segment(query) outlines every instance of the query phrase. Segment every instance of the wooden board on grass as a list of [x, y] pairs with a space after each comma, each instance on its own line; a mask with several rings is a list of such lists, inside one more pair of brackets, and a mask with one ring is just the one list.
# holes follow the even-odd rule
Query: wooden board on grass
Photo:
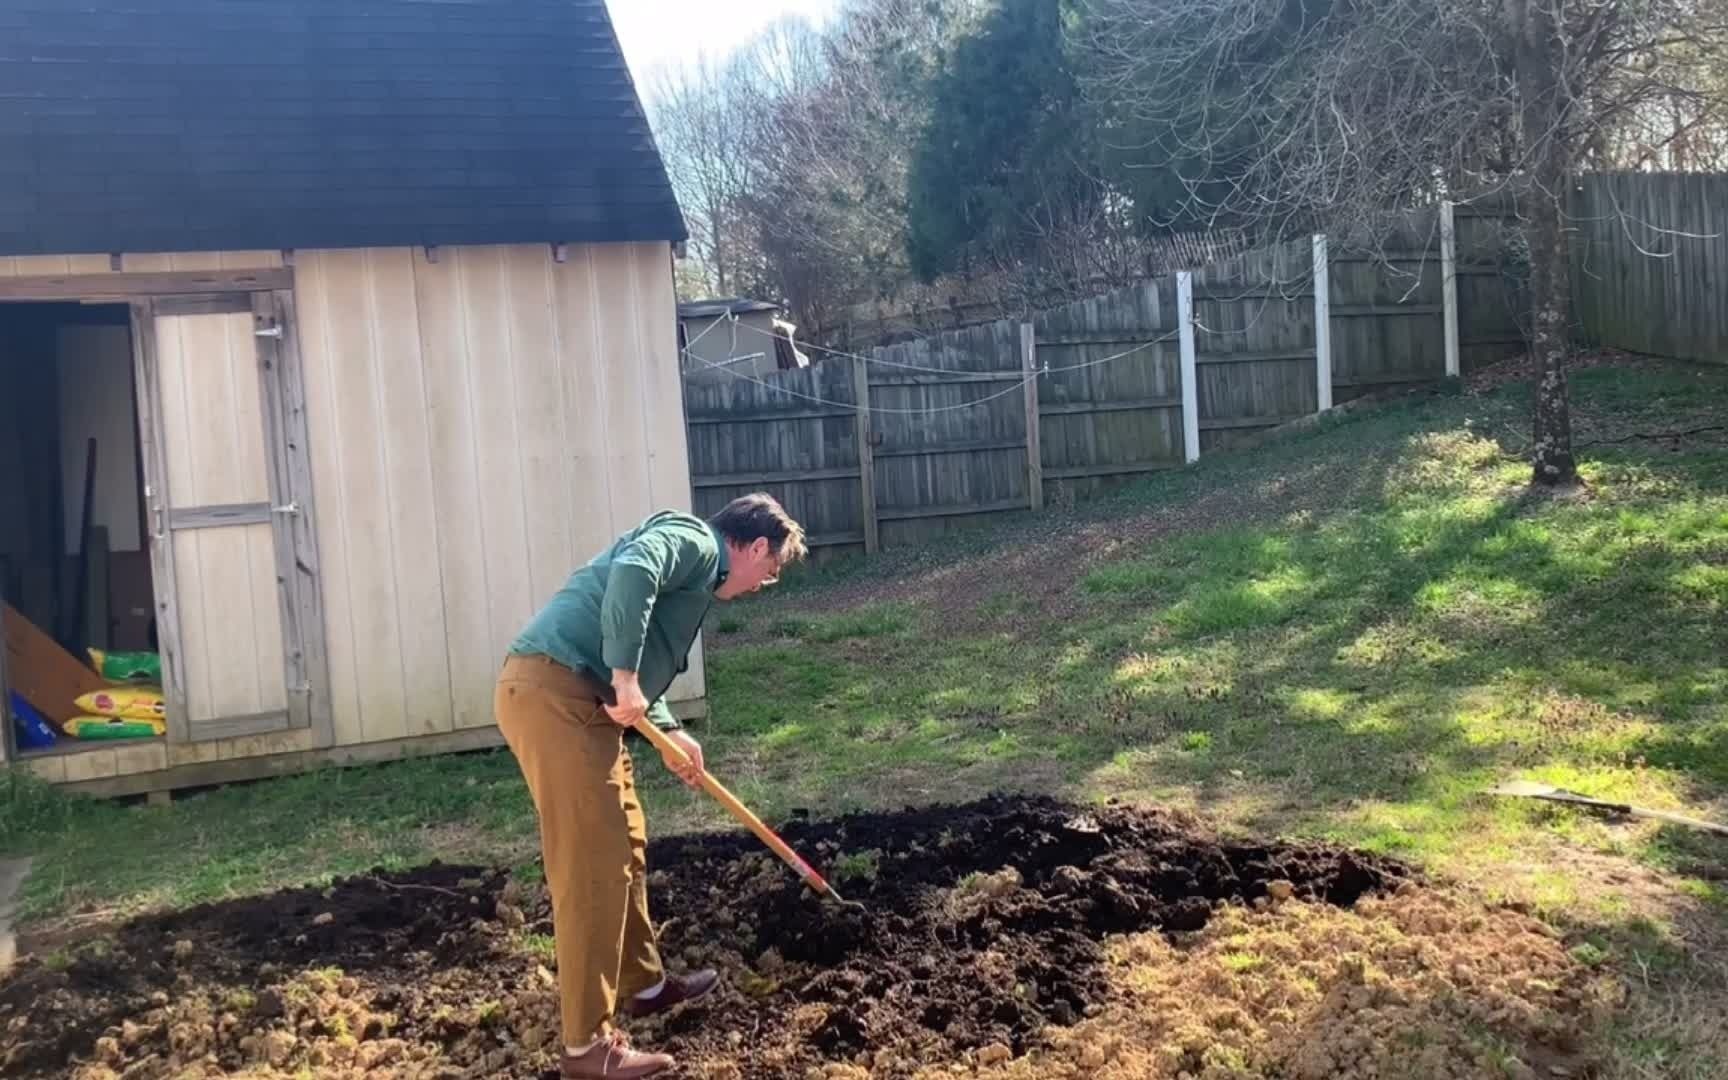
[[105, 688], [108, 684], [91, 668], [63, 649], [48, 635], [7, 603], [3, 612], [8, 686], [57, 726], [81, 713], [73, 702], [84, 694]]

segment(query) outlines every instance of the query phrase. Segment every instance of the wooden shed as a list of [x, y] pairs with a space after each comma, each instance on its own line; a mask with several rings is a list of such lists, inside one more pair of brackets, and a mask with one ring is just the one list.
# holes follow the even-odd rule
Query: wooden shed
[[[685, 228], [602, 0], [156, 0], [10, 0], [0, 7], [0, 570], [8, 643], [0, 683], [29, 688], [41, 712], [65, 712], [95, 676], [87, 649], [155, 651], [167, 713], [164, 736], [113, 740], [60, 737], [37, 747], [6, 722], [0, 760], [76, 789], [118, 795], [502, 743], [490, 712], [493, 677], [513, 634], [579, 563], [654, 508], [690, 505], [672, 264]], [[682, 716], [704, 710], [700, 652], [668, 696]]]

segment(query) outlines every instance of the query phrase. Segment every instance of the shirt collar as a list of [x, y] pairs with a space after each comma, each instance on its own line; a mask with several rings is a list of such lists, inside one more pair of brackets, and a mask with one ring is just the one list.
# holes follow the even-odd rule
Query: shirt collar
[[716, 538], [718, 555], [712, 587], [717, 590], [729, 577], [730, 569], [730, 561], [729, 548], [725, 538], [716, 533], [710, 525], [710, 531]]

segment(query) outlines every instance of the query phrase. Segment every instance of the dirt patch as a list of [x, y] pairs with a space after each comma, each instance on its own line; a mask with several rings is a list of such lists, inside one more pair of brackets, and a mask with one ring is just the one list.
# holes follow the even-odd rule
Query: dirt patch
[[1053, 1035], [1051, 1047], [991, 1073], [1004, 1079], [1073, 1077], [1220, 1080], [1251, 1077], [1341, 1080], [1419, 1077], [1429, 1080], [1529, 1080], [1597, 1075], [1591, 1032], [1606, 1023], [1616, 999], [1607, 982], [1586, 975], [1546, 926], [1513, 912], [1484, 910], [1460, 898], [1408, 886], [1392, 897], [1366, 897], [1353, 909], [1277, 902], [1260, 911], [1228, 908], [1195, 935], [1132, 935], [1111, 945], [1108, 971], [1118, 992], [1101, 1014]]
[[[1337, 964], [1338, 935], [1303, 938], [1299, 928], [1356, 904], [1361, 933], [1409, 944], [1400, 962], [1447, 973], [1466, 937], [1507, 972], [1523, 971], [1477, 1009], [1432, 1012], [1434, 1025], [1466, 1014], [1519, 1060], [1577, 1060], [1568, 1033], [1584, 1020], [1571, 972], [1541, 953], [1495, 950], [1484, 923], [1425, 930], [1396, 923], [1399, 910], [1357, 902], [1404, 887], [1430, 895], [1395, 863], [1329, 848], [1214, 840], [1169, 814], [1116, 807], [1086, 811], [1050, 801], [1001, 798], [960, 806], [787, 825], [786, 838], [826, 866], [868, 911], [859, 916], [822, 903], [744, 834], [669, 838], [652, 846], [653, 900], [672, 965], [715, 964], [728, 978], [712, 999], [632, 1029], [637, 1040], [678, 1054], [681, 1075], [721, 1077], [912, 1076], [932, 1068], [1092, 1053], [1072, 1041], [1116, 1010], [1147, 1006], [1122, 965], [1145, 962], [1115, 938], [1173, 950], [1197, 933], [1214, 942], [1248, 924], [1295, 935], [1276, 965]], [[1, 1072], [14, 1077], [298, 1076], [544, 1076], [557, 1044], [557, 998], [545, 948], [551, 925], [543, 898], [495, 870], [437, 866], [136, 920], [66, 956], [28, 957], [0, 988]], [[1278, 996], [1199, 981], [1165, 988], [1165, 1004], [1201, 993], [1231, 993], [1245, 1031], [1281, 1022]], [[1162, 1032], [1167, 1018], [1147, 1015], [1136, 1022]]]

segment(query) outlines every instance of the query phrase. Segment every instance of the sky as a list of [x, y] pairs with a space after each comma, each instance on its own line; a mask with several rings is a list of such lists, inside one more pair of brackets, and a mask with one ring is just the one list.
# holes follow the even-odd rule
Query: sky
[[645, 98], [651, 95], [656, 68], [693, 58], [703, 51], [717, 58], [749, 40], [759, 30], [785, 15], [803, 15], [820, 26], [832, 15], [840, 0], [605, 0], [636, 85]]

